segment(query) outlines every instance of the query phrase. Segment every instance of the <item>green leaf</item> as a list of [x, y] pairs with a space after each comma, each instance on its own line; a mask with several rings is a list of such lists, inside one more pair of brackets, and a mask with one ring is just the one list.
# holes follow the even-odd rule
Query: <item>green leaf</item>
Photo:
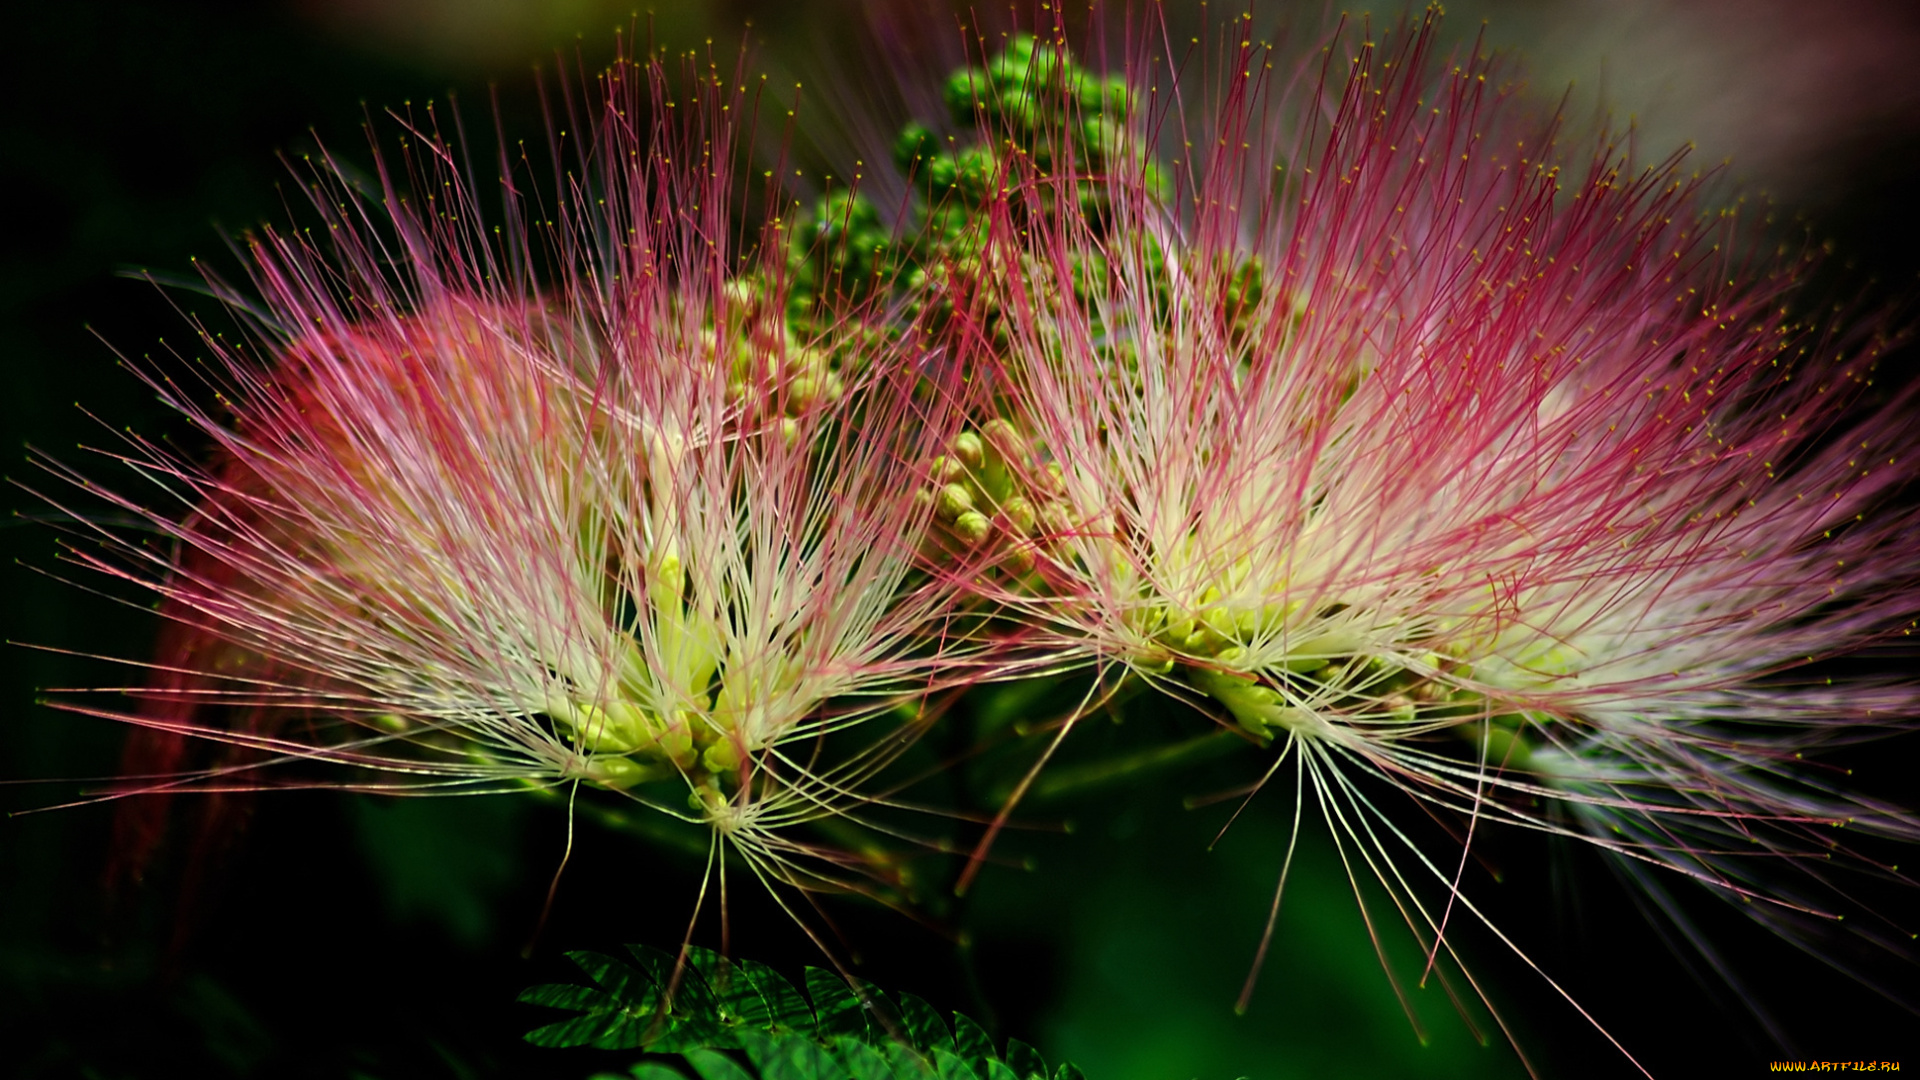
[[689, 1017], [696, 1015], [712, 1017], [718, 1013], [717, 1001], [692, 957], [694, 951], [690, 949], [687, 963], [681, 966], [676, 980], [676, 958], [658, 950], [642, 945], [628, 945], [629, 951], [662, 990], [672, 988], [672, 1011], [676, 1016]]
[[587, 987], [570, 984], [540, 984], [526, 989], [516, 998], [518, 1002], [552, 1008], [585, 1011], [601, 1007], [611, 999], [604, 992]]
[[936, 1080], [936, 1070], [928, 1058], [923, 1056], [906, 1045], [898, 1042], [889, 1041], [884, 1044], [895, 1080]]
[[[674, 956], [643, 946], [629, 946], [635, 965], [590, 951], [568, 954], [595, 985], [542, 984], [523, 991], [519, 1001], [579, 1014], [532, 1031], [525, 1037], [536, 1045], [645, 1050], [681, 1054], [701, 1080], [1085, 1080], [1078, 1069], [1064, 1062], [1049, 1076], [1045, 1060], [1031, 1046], [1009, 1039], [1004, 1062], [986, 1031], [969, 1017], [955, 1012], [951, 1030], [929, 1003], [909, 993], [890, 999], [873, 988], [814, 967], [806, 970], [807, 996], [764, 964], [731, 961], [705, 949], [689, 948], [676, 975]], [[687, 1080], [677, 1069], [651, 1061], [634, 1065], [632, 1075], [640, 1080]], [[752, 1069], [720, 1052], [743, 1049]]]
[[978, 1059], [975, 1063], [976, 1070], [980, 1073], [984, 1080], [1023, 1080], [1023, 1078], [1004, 1062], [996, 1058]]
[[849, 1080], [849, 1073], [817, 1040], [803, 1035], [772, 1036], [761, 1033], [742, 1031], [741, 1041], [750, 1059], [760, 1071], [761, 1080]]
[[522, 1001], [555, 1008], [579, 1010], [581, 1015], [540, 1027], [524, 1036], [535, 1045], [559, 1047], [589, 1046], [604, 1049], [630, 1049], [647, 1045], [650, 1035], [663, 1026], [658, 1013], [655, 983], [650, 976], [603, 954], [582, 951], [567, 954], [601, 989], [548, 985], [536, 987], [520, 995]]
[[874, 1037], [868, 1022], [868, 1006], [848, 983], [833, 973], [809, 966], [806, 970], [807, 991], [812, 1000], [817, 1021], [816, 1032], [823, 1038], [846, 1034], [871, 1042]]
[[851, 1080], [896, 1080], [896, 1071], [889, 1064], [885, 1056], [868, 1043], [849, 1036], [840, 1036], [833, 1040], [832, 1049], [839, 1061], [844, 1065]]
[[600, 987], [615, 998], [628, 1001], [644, 1000], [658, 984], [650, 974], [644, 973], [615, 958], [589, 951], [575, 951], [565, 954]]
[[766, 1064], [774, 1055], [776, 1051], [775, 1037], [764, 1032], [752, 1031], [741, 1031], [739, 1035], [741, 1047], [756, 1071], [764, 1071]]
[[1020, 1080], [1048, 1080], [1049, 1071], [1046, 1062], [1040, 1053], [1029, 1045], [1017, 1039], [1009, 1038], [1006, 1047], [1005, 1061]]
[[816, 1019], [813, 1008], [795, 987], [771, 968], [752, 961], [738, 961], [728, 964], [727, 975], [731, 982], [724, 996], [733, 1008], [739, 1024], [761, 1030], [804, 1033], [816, 1031]]
[[954, 1016], [954, 1040], [957, 1052], [963, 1058], [969, 1060], [998, 1059], [992, 1039], [979, 1024], [969, 1017], [956, 1012]]
[[629, 951], [653, 979], [661, 995], [672, 992], [667, 1004], [667, 1024], [654, 1026], [643, 1045], [656, 1052], [672, 1052], [701, 1047], [732, 1047], [735, 1041], [720, 1026], [718, 1001], [690, 957], [675, 975], [676, 959], [662, 951], [641, 945], [628, 945]]
[[937, 1080], [981, 1080], [980, 1076], [964, 1059], [949, 1051], [936, 1049], [931, 1055]]
[[636, 1049], [645, 1046], [655, 1026], [653, 1017], [631, 1017], [619, 1012], [595, 1012], [545, 1025], [527, 1033], [524, 1037], [526, 1041], [535, 1045], [560, 1048], [583, 1047], [612, 1050]]
[[[713, 1041], [700, 1045], [731, 1049], [739, 1045], [731, 1033], [738, 1025], [760, 1030], [768, 1030], [766, 1002], [751, 981], [738, 977], [731, 962], [706, 948], [687, 947], [687, 963], [692, 972], [697, 972], [712, 996], [711, 1016], [702, 1018], [696, 1024], [703, 1029], [708, 1018], [714, 1030]], [[693, 1011], [701, 1007], [701, 1003], [689, 997], [676, 1001], [676, 1013], [683, 1023], [694, 1020]]]
[[695, 1048], [684, 1052], [685, 1060], [691, 1065], [702, 1080], [753, 1080], [753, 1075], [729, 1056], [713, 1049]]
[[898, 1007], [902, 1028], [908, 1040], [917, 1050], [928, 1051], [936, 1047], [954, 1049], [955, 1045], [952, 1033], [937, 1011], [918, 996], [906, 993], [892, 995]]

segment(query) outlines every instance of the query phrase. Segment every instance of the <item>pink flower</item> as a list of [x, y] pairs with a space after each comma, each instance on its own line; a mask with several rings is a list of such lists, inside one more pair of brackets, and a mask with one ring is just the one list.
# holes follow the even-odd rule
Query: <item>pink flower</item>
[[[885, 328], [882, 308], [817, 301], [811, 335], [789, 329], [785, 195], [769, 189], [764, 236], [735, 241], [737, 130], [747, 98], [708, 78], [676, 101], [660, 68], [621, 61], [605, 75], [605, 104], [557, 210], [515, 200], [497, 236], [437, 135], [414, 130], [408, 184], [382, 173], [378, 194], [360, 194], [331, 160], [318, 165], [311, 194], [325, 229], [260, 235], [247, 245], [257, 302], [222, 286], [234, 309], [259, 327], [255, 348], [203, 334], [218, 412], [191, 391], [154, 379], [154, 388], [214, 442], [214, 464], [202, 466], [136, 437], [121, 458], [166, 498], [107, 497], [169, 538], [179, 554], [101, 528], [76, 560], [157, 593], [173, 626], [135, 715], [90, 708], [149, 730], [145, 756], [164, 767], [129, 792], [319, 784], [392, 792], [464, 794], [588, 783], [628, 793], [678, 817], [707, 823], [771, 877], [802, 881], [785, 828], [860, 805], [859, 786], [918, 732], [916, 701], [965, 673], [974, 645], [951, 625], [953, 583], [914, 570], [932, 505], [925, 498], [927, 461], [957, 432], [959, 400], [934, 336]], [[182, 736], [237, 747], [222, 766], [178, 773]], [[900, 708], [876, 732], [822, 754], [822, 739]]]
[[1670, 868], [1753, 905], [1760, 918], [1838, 917], [1842, 898], [1767, 884], [1763, 865], [1826, 879], [1832, 825], [1908, 840], [1920, 837], [1913, 815], [1833, 787], [1796, 763], [1803, 752], [1902, 726], [1920, 701], [1912, 678], [1793, 679], [1788, 671], [1857, 652], [1911, 627], [1920, 557], [1912, 511], [1890, 497], [1912, 474], [1906, 403], [1864, 405], [1883, 341], [1868, 329], [1821, 329], [1790, 313], [1805, 261], [1775, 254], [1731, 211], [1715, 211], [1677, 158], [1646, 166], [1612, 139], [1567, 140], [1557, 117], [1531, 112], [1486, 56], [1437, 57], [1431, 18], [1385, 35], [1347, 27], [1299, 77], [1242, 22], [1229, 27], [1206, 88], [1143, 61], [1130, 76], [1139, 110], [1107, 110], [1100, 128], [1058, 41], [1016, 45], [1034, 60], [978, 76], [989, 138], [1039, 149], [1006, 153], [990, 273], [1000, 336], [998, 418], [983, 431], [1008, 479], [966, 481], [983, 512], [1024, 518], [1002, 541], [1031, 572], [982, 580], [981, 592], [1021, 621], [1034, 654], [1121, 670], [1210, 709], [1254, 742], [1283, 744], [1267, 776], [1285, 767], [1308, 787], [1348, 857], [1369, 867], [1431, 953], [1449, 949], [1443, 931], [1454, 908], [1478, 911], [1459, 887], [1462, 858], [1416, 845], [1355, 782], [1380, 777], [1474, 829], [1481, 820], [1582, 835], [1635, 865]]

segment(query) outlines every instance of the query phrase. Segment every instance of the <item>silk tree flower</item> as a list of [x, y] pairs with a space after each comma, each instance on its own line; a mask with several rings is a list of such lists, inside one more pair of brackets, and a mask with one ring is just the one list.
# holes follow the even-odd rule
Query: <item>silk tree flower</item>
[[159, 491], [105, 497], [172, 542], [156, 546], [101, 527], [71, 557], [158, 595], [171, 627], [135, 714], [72, 705], [147, 729], [149, 757], [177, 766], [182, 737], [233, 747], [221, 765], [130, 780], [129, 793], [314, 784], [401, 793], [464, 794], [595, 784], [712, 828], [763, 873], [794, 884], [818, 881], [788, 827], [853, 809], [860, 784], [920, 730], [916, 700], [967, 672], [972, 643], [953, 628], [952, 580], [917, 573], [915, 551], [933, 510], [924, 498], [926, 462], [956, 434], [960, 403], [935, 339], [886, 322], [887, 311], [815, 297], [809, 336], [787, 323], [788, 197], [770, 189], [760, 236], [738, 225], [739, 136], [753, 99], [712, 73], [679, 93], [659, 65], [621, 61], [603, 76], [604, 105], [555, 210], [515, 198], [496, 234], [437, 134], [413, 130], [409, 180], [385, 174], [364, 194], [330, 158], [317, 165], [311, 195], [325, 228], [260, 234], [247, 244], [253, 292], [215, 285], [255, 334], [251, 345], [203, 332], [204, 374], [219, 406], [154, 375], [149, 382], [215, 446], [208, 465], [135, 437], [118, 457]]
[[[1799, 936], [1808, 947], [1848, 909], [1830, 878], [1846, 831], [1913, 841], [1920, 819], [1839, 787], [1800, 763], [1819, 748], [1903, 729], [1920, 703], [1913, 679], [1808, 668], [1909, 632], [1920, 560], [1911, 508], [1894, 497], [1912, 474], [1908, 398], [1875, 396], [1873, 365], [1886, 344], [1873, 326], [1820, 328], [1793, 314], [1808, 261], [1776, 253], [1676, 158], [1645, 165], [1613, 138], [1576, 138], [1520, 100], [1497, 62], [1477, 53], [1440, 57], [1432, 17], [1382, 35], [1346, 26], [1313, 61], [1293, 67], [1238, 20], [1222, 37], [1207, 87], [1146, 61], [1129, 72], [1136, 107], [1097, 114], [1062, 36], [1016, 44], [967, 80], [1002, 179], [985, 271], [999, 397], [952, 476], [1005, 556], [976, 588], [1019, 622], [1035, 655], [1121, 671], [1212, 711], [1309, 788], [1353, 873], [1377, 877], [1431, 956], [1451, 953], [1444, 927], [1456, 909], [1480, 914], [1460, 885], [1465, 858], [1416, 843], [1362, 781], [1382, 780], [1475, 829], [1483, 820], [1584, 837], [1637, 870], [1677, 870]], [[1860, 930], [1904, 952], [1910, 929], [1880, 922]]]

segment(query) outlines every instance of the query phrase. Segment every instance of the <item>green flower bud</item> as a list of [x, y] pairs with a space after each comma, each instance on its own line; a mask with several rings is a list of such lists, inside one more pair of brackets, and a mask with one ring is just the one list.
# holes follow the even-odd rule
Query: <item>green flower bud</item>
[[734, 772], [742, 761], [738, 748], [732, 739], [723, 737], [707, 747], [701, 757], [702, 763], [708, 771], [719, 774]]
[[[956, 156], [950, 153], [941, 153], [933, 156], [925, 162], [922, 174], [936, 193], [943, 193], [953, 188], [957, 184], [959, 173], [959, 164]], [[935, 218], [939, 218], [939, 211], [936, 211]]]
[[931, 131], [924, 125], [917, 122], [909, 122], [902, 130], [892, 146], [894, 163], [903, 171], [911, 174], [919, 171], [925, 160], [931, 158], [937, 150], [937, 144]]
[[587, 778], [593, 783], [611, 790], [625, 790], [648, 778], [651, 770], [627, 757], [599, 755], [593, 758], [586, 768]]
[[1031, 35], [1022, 33], [1014, 36], [1002, 53], [989, 64], [988, 73], [994, 83], [1004, 88], [1016, 88], [1026, 84], [1034, 56], [1036, 41]]
[[1036, 562], [1033, 550], [1025, 545], [1017, 545], [1007, 549], [1001, 565], [1011, 574], [1017, 577], [1023, 576], [1032, 571]]
[[954, 459], [968, 468], [973, 469], [979, 468], [984, 459], [984, 447], [979, 435], [971, 432], [964, 432], [955, 437], [952, 447]]
[[952, 523], [953, 532], [964, 542], [971, 546], [984, 541], [991, 532], [991, 523], [985, 515], [976, 510], [967, 510], [959, 515]]
[[1118, 125], [1103, 118], [1095, 117], [1083, 120], [1080, 126], [1080, 148], [1083, 155], [1093, 162], [1105, 161], [1118, 153], [1122, 144], [1122, 132]]
[[788, 385], [787, 402], [787, 411], [791, 414], [797, 414], [804, 411], [820, 398], [821, 379], [812, 375], [803, 375], [793, 379]]
[[683, 713], [679, 724], [660, 736], [658, 743], [661, 752], [679, 768], [683, 770], [692, 768], [699, 756], [695, 748], [687, 725], [688, 717]]
[[937, 496], [936, 515], [943, 521], [954, 522], [967, 513], [975, 512], [971, 494], [963, 484], [949, 483], [942, 488]]
[[976, 69], [964, 68], [953, 73], [943, 90], [943, 98], [955, 125], [967, 126], [976, 122], [976, 110], [983, 105], [988, 81], [985, 73]]
[[1001, 102], [1001, 113], [1022, 131], [1031, 132], [1042, 129], [1047, 121], [1049, 115], [1037, 90], [1023, 88], [1006, 92]]
[[1012, 532], [1021, 536], [1030, 535], [1036, 523], [1037, 514], [1032, 503], [1024, 497], [1016, 496], [1002, 503], [1001, 510]]
[[1029, 460], [1029, 451], [1025, 440], [1011, 422], [1003, 418], [994, 418], [981, 427], [981, 436], [1003, 463], [1023, 464]]
[[958, 190], [975, 197], [984, 197], [992, 191], [999, 179], [999, 164], [988, 147], [976, 146], [961, 151], [956, 159], [957, 171], [955, 186]]

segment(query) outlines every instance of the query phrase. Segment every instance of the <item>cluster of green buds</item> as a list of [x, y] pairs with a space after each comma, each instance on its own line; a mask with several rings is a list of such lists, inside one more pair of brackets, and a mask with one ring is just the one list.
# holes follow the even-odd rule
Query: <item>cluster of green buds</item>
[[708, 349], [725, 348], [726, 356], [713, 358], [727, 365], [727, 396], [746, 419], [793, 418], [819, 404], [835, 402], [845, 393], [839, 365], [847, 349], [805, 340], [786, 312], [771, 298], [773, 292], [759, 276], [743, 275], [726, 283], [724, 301], [713, 321], [713, 333], [706, 343]]
[[858, 301], [890, 294], [915, 262], [915, 245], [883, 219], [873, 204], [852, 190], [843, 188], [821, 197], [800, 218], [800, 226], [790, 233], [788, 256], [790, 316], [799, 321], [839, 317], [839, 312], [817, 311], [829, 299], [852, 299]]
[[830, 192], [808, 207], [790, 236], [789, 263], [793, 316], [805, 320], [828, 298], [867, 298], [905, 294], [911, 315], [946, 302], [955, 279], [978, 275], [985, 234], [982, 211], [1014, 177], [1042, 180], [1041, 201], [1048, 203], [1067, 186], [1084, 209], [1103, 213], [1108, 187], [1094, 179], [1103, 171], [1122, 166], [1140, 171], [1154, 192], [1164, 195], [1165, 181], [1157, 159], [1129, 133], [1137, 102], [1123, 75], [1095, 75], [1074, 61], [1065, 45], [1019, 34], [983, 66], [958, 69], [949, 77], [944, 94], [955, 134], [942, 136], [918, 120], [905, 126], [893, 144], [894, 161], [920, 195], [901, 222], [888, 222], [868, 199], [849, 188]]
[[[1229, 346], [1244, 363], [1251, 361], [1251, 350], [1257, 345], [1253, 337], [1271, 321], [1271, 315], [1263, 317], [1262, 302], [1267, 299], [1269, 285], [1262, 260], [1255, 254], [1229, 262], [1224, 256], [1215, 268], [1215, 287], [1221, 299]], [[1304, 316], [1304, 309], [1292, 313], [1290, 328], [1295, 327]]]
[[1105, 186], [1087, 179], [1098, 172], [1125, 165], [1144, 170], [1156, 186], [1161, 175], [1153, 156], [1130, 137], [1129, 125], [1135, 111], [1134, 95], [1123, 75], [1097, 75], [1076, 64], [1063, 41], [1045, 42], [1021, 33], [983, 67], [967, 67], [952, 73], [943, 91], [953, 125], [988, 133], [978, 144], [943, 150], [928, 127], [910, 123], [895, 143], [896, 162], [936, 197], [952, 193], [976, 204], [1003, 183], [1014, 157], [1024, 159], [1026, 174], [1072, 184], [1072, 192], [1084, 208], [1097, 209], [1105, 198]]
[[991, 552], [990, 563], [1017, 577], [1031, 572], [1036, 561], [1036, 530], [1044, 517], [1050, 524], [1062, 518], [1060, 498], [1064, 491], [1059, 466], [1038, 461], [1030, 444], [1008, 420], [995, 418], [975, 430], [964, 431], [954, 438], [948, 452], [933, 460], [930, 472], [934, 483], [918, 497], [933, 504], [934, 526], [924, 546], [928, 555], [953, 557], [965, 552]]

